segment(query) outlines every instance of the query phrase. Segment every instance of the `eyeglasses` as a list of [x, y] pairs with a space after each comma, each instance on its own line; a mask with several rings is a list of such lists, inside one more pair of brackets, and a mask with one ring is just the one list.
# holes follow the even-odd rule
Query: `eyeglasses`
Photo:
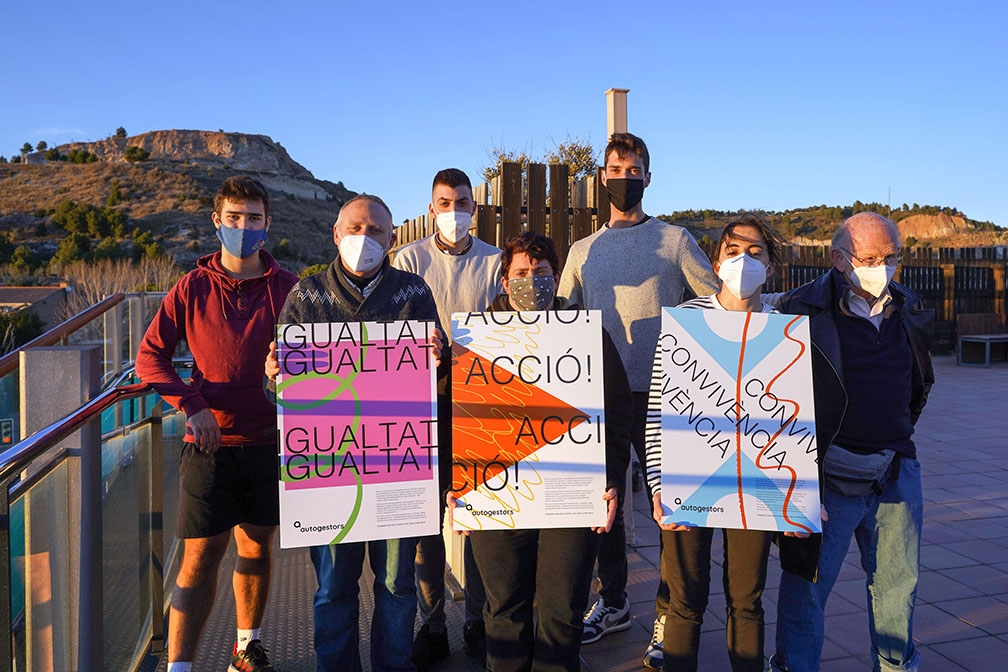
[[857, 260], [861, 265], [869, 267], [876, 267], [883, 264], [892, 267], [898, 266], [903, 261], [902, 251], [898, 251], [884, 257], [871, 256], [863, 258], [857, 256], [848, 250], [840, 249], [845, 253], [853, 260]]

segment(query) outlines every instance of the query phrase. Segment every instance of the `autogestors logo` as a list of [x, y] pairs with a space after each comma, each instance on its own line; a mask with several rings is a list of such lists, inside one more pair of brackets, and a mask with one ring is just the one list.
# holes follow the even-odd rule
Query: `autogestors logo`
[[342, 530], [346, 526], [342, 523], [338, 523], [318, 525], [304, 525], [299, 521], [294, 521], [293, 527], [303, 533], [307, 533], [331, 531], [335, 531]]
[[471, 504], [467, 504], [464, 508], [468, 511], [475, 517], [483, 516], [484, 517], [509, 516], [515, 515], [518, 512], [508, 509], [499, 509], [485, 510], [475, 509]]

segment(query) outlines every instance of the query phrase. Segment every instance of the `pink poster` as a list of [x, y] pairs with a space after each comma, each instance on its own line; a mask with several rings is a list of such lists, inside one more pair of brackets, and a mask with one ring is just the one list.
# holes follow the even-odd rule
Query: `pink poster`
[[281, 547], [289, 547], [429, 535], [438, 532], [436, 374], [429, 343], [433, 322], [399, 321], [386, 323], [343, 323], [287, 324], [278, 326], [278, 356], [281, 372], [277, 380], [278, 425], [280, 432], [280, 463]]

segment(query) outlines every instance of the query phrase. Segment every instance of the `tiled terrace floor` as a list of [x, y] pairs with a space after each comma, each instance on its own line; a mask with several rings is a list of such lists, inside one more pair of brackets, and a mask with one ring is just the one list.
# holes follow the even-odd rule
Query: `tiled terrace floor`
[[[935, 358], [936, 384], [917, 428], [916, 439], [924, 477], [925, 518], [915, 634], [925, 670], [952, 672], [1008, 669], [1008, 367], [1001, 365], [988, 369], [957, 366], [953, 357]], [[651, 635], [658, 568], [658, 533], [649, 516], [646, 497], [639, 493], [635, 500], [636, 543], [628, 549], [633, 623], [630, 630], [612, 635], [582, 649], [583, 671], [614, 672], [642, 669], [641, 658]], [[284, 672], [315, 670], [311, 641], [311, 602], [315, 579], [305, 549], [277, 552], [278, 567], [263, 637], [275, 664]], [[823, 670], [837, 672], [870, 671], [864, 582], [856, 551], [852, 548], [828, 605]], [[226, 670], [234, 629], [229, 577], [222, 576], [215, 609], [200, 649], [198, 669]], [[700, 672], [718, 672], [730, 669], [725, 648], [724, 595], [718, 578], [712, 581], [711, 600], [702, 637]], [[480, 668], [461, 651], [462, 604], [449, 604], [449, 631], [454, 652], [434, 670], [469, 672]], [[767, 616], [767, 653], [772, 653], [779, 567], [773, 551], [764, 605]], [[362, 631], [366, 634], [370, 619], [369, 579], [362, 579]], [[712, 554], [719, 560], [720, 548]]]

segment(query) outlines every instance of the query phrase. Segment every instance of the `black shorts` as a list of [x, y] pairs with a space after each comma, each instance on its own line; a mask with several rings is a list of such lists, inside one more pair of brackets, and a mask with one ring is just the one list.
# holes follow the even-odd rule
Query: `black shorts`
[[278, 450], [276, 444], [253, 446], [222, 446], [215, 454], [202, 453], [191, 442], [183, 442], [180, 458], [178, 518], [176, 536], [181, 539], [210, 537], [229, 530], [242, 523], [264, 526], [277, 526], [279, 522], [279, 465]]

